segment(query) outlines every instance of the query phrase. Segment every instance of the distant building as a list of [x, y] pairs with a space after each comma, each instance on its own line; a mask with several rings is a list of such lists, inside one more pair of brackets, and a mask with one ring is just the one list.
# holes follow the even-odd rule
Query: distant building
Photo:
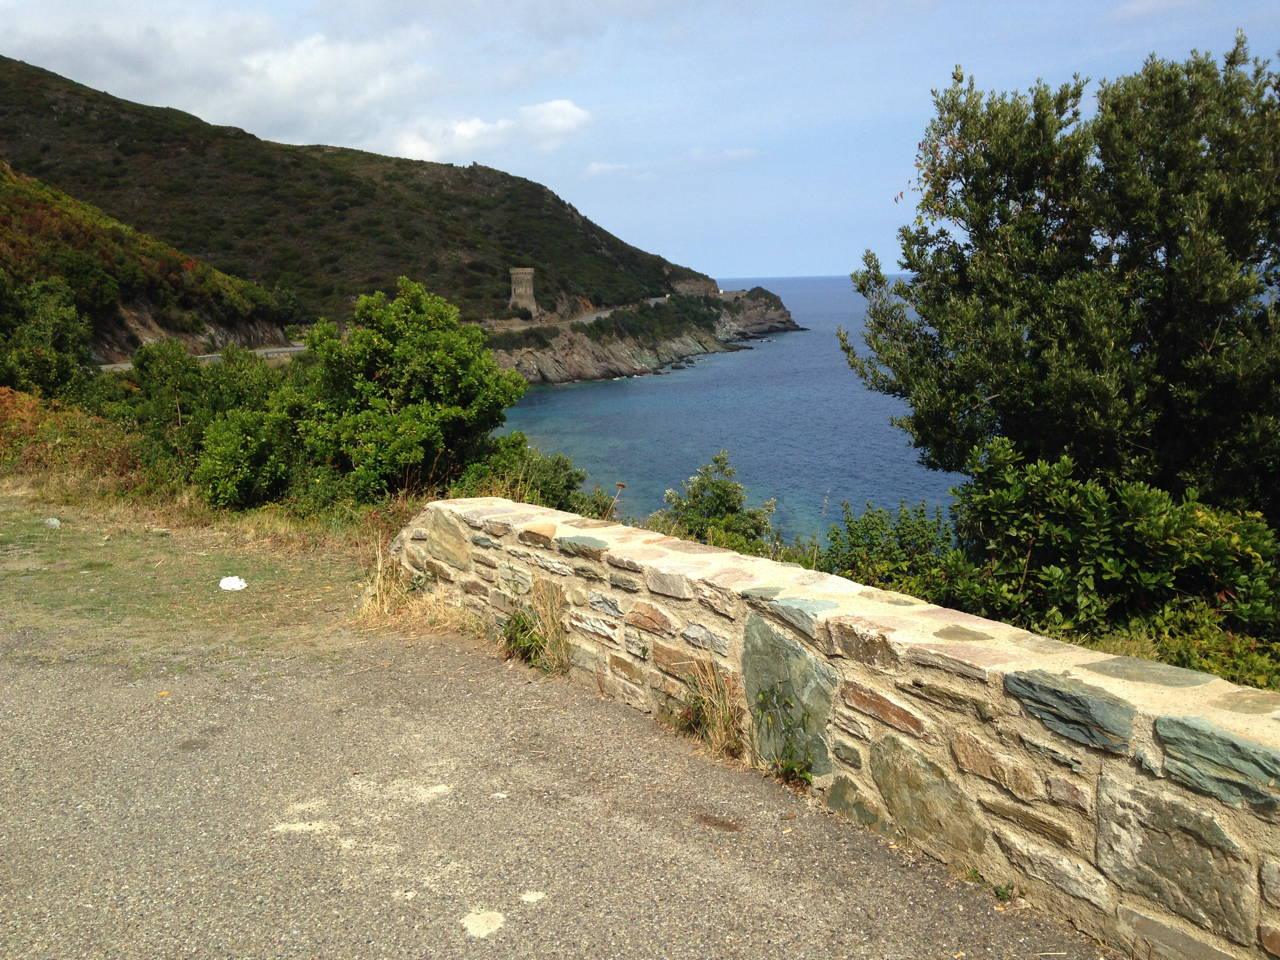
[[509, 304], [510, 309], [526, 309], [536, 318], [540, 312], [534, 294], [534, 288], [533, 284], [535, 269], [531, 267], [514, 267], [510, 269], [511, 285], [511, 294]]

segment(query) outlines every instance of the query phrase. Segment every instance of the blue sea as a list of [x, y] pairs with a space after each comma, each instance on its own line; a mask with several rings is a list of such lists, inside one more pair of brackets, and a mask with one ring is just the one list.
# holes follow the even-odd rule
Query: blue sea
[[786, 535], [818, 534], [839, 517], [841, 501], [895, 507], [902, 501], [946, 507], [959, 476], [924, 469], [905, 434], [888, 421], [906, 408], [898, 400], [869, 392], [847, 365], [836, 338], [837, 327], [849, 328], [859, 346], [866, 305], [845, 276], [794, 278], [720, 278], [723, 290], [763, 286], [779, 294], [803, 330], [751, 343], [752, 349], [697, 358], [693, 366], [662, 375], [532, 388], [508, 416], [508, 428], [522, 430], [542, 451], [567, 453], [588, 475], [588, 481], [612, 492], [616, 481], [627, 483], [621, 506], [624, 516], [643, 516], [661, 507], [664, 490], [677, 486], [721, 449], [727, 450], [753, 502], [776, 498], [775, 521]]

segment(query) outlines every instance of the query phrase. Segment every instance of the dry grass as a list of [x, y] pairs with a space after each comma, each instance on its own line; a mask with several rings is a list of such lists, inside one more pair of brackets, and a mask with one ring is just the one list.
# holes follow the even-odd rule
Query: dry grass
[[499, 641], [504, 657], [523, 661], [549, 674], [561, 675], [568, 672], [570, 665], [568, 636], [561, 620], [565, 603], [563, 591], [558, 585], [546, 580], [540, 580], [534, 583], [527, 606], [513, 614], [502, 624]]
[[400, 563], [386, 554], [379, 543], [376, 547], [365, 590], [355, 614], [356, 623], [367, 629], [392, 629], [404, 636], [418, 636], [428, 633], [447, 632], [476, 639], [487, 635], [491, 630], [482, 618], [433, 591], [419, 589], [411, 576]]
[[695, 660], [687, 681], [688, 690], [683, 714], [678, 718], [678, 724], [682, 730], [705, 741], [713, 753], [720, 757], [741, 758], [747, 755], [746, 713], [741, 685], [736, 677], [723, 671], [713, 661]]

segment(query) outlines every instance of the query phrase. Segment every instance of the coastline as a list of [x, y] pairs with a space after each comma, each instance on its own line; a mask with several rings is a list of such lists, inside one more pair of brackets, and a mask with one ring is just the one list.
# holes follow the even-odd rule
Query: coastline
[[516, 370], [530, 384], [552, 384], [657, 374], [695, 357], [752, 348], [745, 344], [779, 333], [803, 330], [780, 299], [767, 291], [747, 291], [727, 291], [716, 294], [722, 308], [714, 330], [692, 328], [677, 336], [644, 342], [631, 337], [594, 340], [572, 327], [563, 329], [545, 346], [492, 351], [501, 366]]

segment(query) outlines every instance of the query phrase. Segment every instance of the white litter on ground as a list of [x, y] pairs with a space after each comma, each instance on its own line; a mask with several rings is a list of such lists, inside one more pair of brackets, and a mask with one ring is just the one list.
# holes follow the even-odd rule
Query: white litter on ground
[[242, 578], [238, 576], [228, 576], [222, 578], [219, 582], [219, 587], [225, 591], [237, 591], [245, 589], [247, 585], [246, 581]]
[[501, 927], [505, 921], [503, 914], [495, 911], [473, 911], [460, 920], [468, 936], [479, 939], [487, 937]]

